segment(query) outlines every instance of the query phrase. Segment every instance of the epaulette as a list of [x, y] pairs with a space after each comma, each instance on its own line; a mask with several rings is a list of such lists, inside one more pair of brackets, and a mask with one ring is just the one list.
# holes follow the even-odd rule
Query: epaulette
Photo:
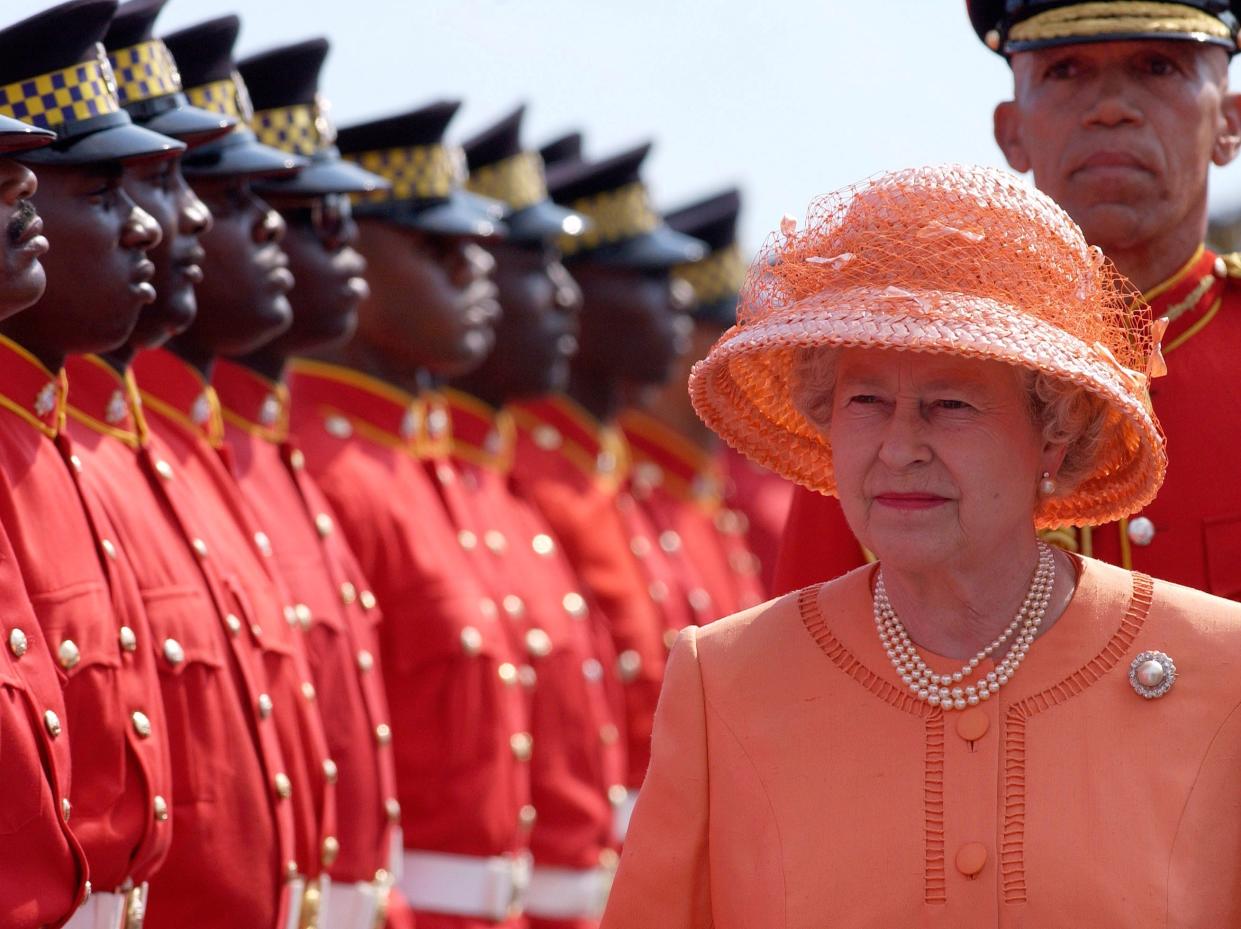
[[1227, 272], [1227, 277], [1232, 278], [1241, 278], [1241, 252], [1233, 252], [1233, 253], [1218, 255], [1219, 259], [1223, 262]]

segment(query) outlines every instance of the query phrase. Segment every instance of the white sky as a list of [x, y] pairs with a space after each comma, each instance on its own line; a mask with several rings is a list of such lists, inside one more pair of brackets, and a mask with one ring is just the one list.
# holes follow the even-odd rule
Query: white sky
[[[322, 34], [333, 42], [323, 85], [338, 125], [408, 109], [441, 97], [466, 101], [449, 131], [459, 141], [526, 100], [526, 141], [538, 145], [567, 129], [583, 129], [589, 157], [603, 156], [650, 137], [657, 142], [645, 172], [659, 208], [670, 209], [732, 183], [745, 191], [744, 244], [754, 249], [786, 212], [801, 216], [810, 198], [882, 170], [946, 161], [1003, 164], [991, 136], [991, 108], [1011, 90], [1008, 67], [976, 40], [960, 0], [541, 0], [171, 0], [159, 20], [160, 33], [234, 11], [244, 19], [238, 51], [244, 54]], [[1213, 184], [1230, 203], [1241, 202], [1240, 164], [1215, 174]], [[3, 0], [0, 23], [11, 23], [50, 5], [44, 0]]]

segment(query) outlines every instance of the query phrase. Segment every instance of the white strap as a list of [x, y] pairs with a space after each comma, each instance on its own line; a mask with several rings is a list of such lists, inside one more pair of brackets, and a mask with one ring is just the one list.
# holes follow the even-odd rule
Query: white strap
[[287, 896], [287, 917], [284, 929], [299, 929], [302, 903], [305, 889], [305, 878], [300, 875], [286, 881], [282, 889], [282, 893]]
[[65, 929], [124, 929], [124, 924], [128, 895], [123, 893], [95, 892], [76, 910], [65, 925]]
[[635, 789], [629, 789], [624, 800], [615, 806], [613, 816], [613, 839], [618, 843], [623, 843], [625, 839], [638, 797], [639, 791]]
[[562, 919], [598, 920], [602, 917], [615, 873], [611, 868], [599, 868], [580, 870], [535, 865], [526, 898], [526, 914], [543, 919]]
[[412, 909], [502, 921], [520, 913], [530, 876], [530, 860], [528, 854], [484, 858], [480, 857], [407, 850], [404, 855], [401, 880], [398, 885]]
[[373, 929], [377, 915], [380, 899], [380, 889], [376, 883], [333, 883], [325, 907], [320, 910], [319, 929]]

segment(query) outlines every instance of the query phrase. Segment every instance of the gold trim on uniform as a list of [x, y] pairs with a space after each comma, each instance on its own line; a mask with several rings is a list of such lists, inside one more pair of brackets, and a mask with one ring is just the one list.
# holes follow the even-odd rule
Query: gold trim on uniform
[[1219, 39], [1233, 39], [1230, 28], [1217, 17], [1181, 3], [1140, 0], [1108, 0], [1108, 2], [1084, 2], [1061, 7], [1038, 14], [1012, 27], [1007, 36], [1008, 42], [1022, 42], [1132, 34], [1188, 34]]
[[502, 202], [516, 212], [548, 199], [543, 160], [537, 152], [524, 151], [494, 163], [479, 168], [471, 173], [465, 182], [468, 190]]

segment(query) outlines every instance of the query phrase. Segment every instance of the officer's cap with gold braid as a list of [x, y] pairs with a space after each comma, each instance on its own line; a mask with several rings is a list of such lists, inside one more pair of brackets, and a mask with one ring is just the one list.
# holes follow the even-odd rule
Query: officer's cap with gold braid
[[582, 216], [551, 201], [548, 194], [542, 158], [539, 153], [521, 148], [520, 133], [525, 107], [521, 107], [464, 143], [469, 173], [467, 189], [504, 203], [508, 239], [520, 242], [543, 243], [563, 235], [578, 236], [584, 232], [588, 224]]
[[240, 30], [240, 20], [235, 16], [224, 16], [179, 31], [164, 37], [165, 44], [171, 52], [180, 72], [182, 84], [190, 104], [236, 120], [236, 125], [229, 133], [188, 153], [183, 160], [183, 172], [190, 177], [268, 176], [288, 173], [303, 166], [306, 161], [295, 155], [261, 144], [249, 127], [252, 109], [245, 84], [237, 72], [232, 53]]
[[564, 171], [566, 167], [583, 162], [583, 134], [575, 130], [553, 139], [541, 147], [538, 152], [543, 159], [550, 186], [557, 173]]
[[445, 144], [445, 130], [460, 106], [459, 101], [440, 101], [410, 112], [340, 129], [336, 140], [343, 157], [389, 180], [391, 188], [355, 197], [355, 215], [380, 217], [398, 224], [436, 234], [486, 237], [503, 233], [503, 205], [464, 190], [465, 162], [461, 149]]
[[222, 136], [235, 126], [236, 120], [228, 116], [191, 106], [182, 90], [181, 77], [173, 57], [161, 39], [154, 37], [155, 22], [168, 0], [130, 0], [119, 7], [109, 26], [104, 42], [116, 81], [119, 101], [134, 121], [147, 128], [181, 140], [192, 147]]
[[254, 110], [252, 127], [261, 143], [307, 158], [309, 164], [294, 176], [269, 179], [263, 183], [263, 190], [281, 195], [310, 197], [334, 193], [364, 193], [389, 187], [385, 179], [341, 158], [335, 144], [336, 131], [330, 116], [328, 100], [319, 92], [320, 73], [330, 47], [327, 39], [316, 38], [276, 48], [243, 60], [237, 67], [249, 91]]
[[709, 247], [709, 253], [702, 261], [674, 267], [672, 274], [689, 282], [694, 287], [695, 299], [689, 315], [697, 321], [729, 328], [735, 323], [738, 294], [748, 269], [749, 261], [741, 252], [736, 236], [741, 197], [739, 190], [731, 189], [665, 214], [665, 220], [671, 228], [701, 240]]
[[1060, 45], [1107, 41], [1152, 40], [1180, 40], [1220, 46], [1232, 54], [1236, 52], [1241, 0], [1179, 0], [1173, 3], [1157, 0], [974, 0], [967, 0], [967, 10], [974, 29], [987, 47], [1003, 55]]
[[100, 42], [116, 9], [115, 0], [70, 0], [0, 31], [0, 114], [52, 132], [57, 139], [50, 145], [21, 154], [21, 160], [36, 164], [80, 165], [174, 156], [186, 148], [180, 142], [135, 125], [119, 104], [111, 67]]
[[697, 240], [669, 228], [652, 206], [639, 170], [652, 146], [644, 145], [597, 162], [580, 161], [556, 170], [549, 179], [552, 197], [557, 202], [584, 215], [593, 224], [581, 237], [562, 237], [560, 244], [565, 257], [632, 267], [658, 269], [700, 260], [705, 253], [705, 246]]

